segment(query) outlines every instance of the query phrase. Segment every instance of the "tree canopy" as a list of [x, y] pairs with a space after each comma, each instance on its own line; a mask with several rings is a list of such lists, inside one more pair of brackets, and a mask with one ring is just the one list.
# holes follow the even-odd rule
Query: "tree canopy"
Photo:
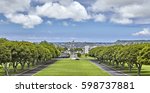
[[42, 64], [49, 60], [51, 60], [51, 59], [59, 56], [60, 54], [60, 52], [58, 48], [54, 44], [46, 42], [47, 41], [44, 41], [38, 44], [39, 43], [34, 43], [23, 41], [10, 41], [6, 39], [2, 39], [4, 38], [0, 39], [0, 64], [3, 68], [5, 70], [5, 74], [8, 75], [9, 75], [9, 67], [12, 66], [14, 70], [14, 72], [17, 72], [18, 65], [21, 65], [21, 68], [23, 71], [26, 64], [28, 67], [29, 68], [31, 64], [33, 65]]
[[124, 69], [124, 65], [127, 64], [128, 64], [129, 69], [130, 73], [133, 67], [137, 67], [138, 71], [137, 70], [137, 75], [140, 75], [142, 67], [143, 64], [148, 65], [146, 64], [150, 64], [150, 45], [149, 43], [145, 43], [143, 44], [139, 44], [123, 45], [119, 45], [109, 46], [97, 47], [90, 50], [89, 55], [93, 57], [96, 57], [97, 59], [100, 63], [102, 62], [111, 64], [112, 66], [119, 67], [119, 66], [123, 69]]

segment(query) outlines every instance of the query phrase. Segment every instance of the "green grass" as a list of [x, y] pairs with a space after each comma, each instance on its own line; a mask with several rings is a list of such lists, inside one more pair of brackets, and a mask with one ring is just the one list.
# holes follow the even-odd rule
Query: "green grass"
[[90, 59], [88, 60], [94, 59], [96, 58], [88, 56], [83, 55], [82, 54], [80, 58], [85, 59]]
[[[141, 72], [141, 76], [150, 76], [150, 65], [143, 65], [142, 68]], [[133, 68], [131, 74], [129, 71], [127, 67], [125, 68], [127, 69], [123, 70], [123, 72], [133, 76], [137, 76], [137, 68], [135, 67]]]
[[[117, 68], [110, 65], [106, 64], [107, 65], [110, 67], [123, 72], [124, 73], [125, 73], [131, 76], [137, 76], [137, 71], [138, 71], [135, 65], [134, 67], [133, 67], [131, 72], [129, 72], [129, 69], [127, 64], [125, 64], [125, 67], [123, 71], [120, 66]], [[141, 72], [141, 76], [150, 76], [150, 65], [143, 65], [142, 68]]]
[[5, 74], [5, 73], [2, 67], [0, 65], [0, 76], [6, 75]]
[[60, 60], [53, 64], [48, 66], [48, 67], [40, 71], [33, 75], [38, 76], [108, 76], [111, 75], [106, 72], [102, 70], [98, 67], [92, 63], [85, 59], [75, 60], [73, 60], [68, 58], [66, 59]]
[[[19, 64], [17, 68], [17, 72], [15, 73], [14, 74], [13, 67], [11, 65], [9, 69], [9, 74], [12, 75], [17, 74], [33, 68], [37, 66], [31, 66], [31, 64], [29, 69], [28, 69], [27, 64], [25, 65], [24, 70], [21, 70], [21, 65]], [[3, 70], [2, 66], [0, 66], [0, 76], [4, 76], [5, 75], [4, 68]]]

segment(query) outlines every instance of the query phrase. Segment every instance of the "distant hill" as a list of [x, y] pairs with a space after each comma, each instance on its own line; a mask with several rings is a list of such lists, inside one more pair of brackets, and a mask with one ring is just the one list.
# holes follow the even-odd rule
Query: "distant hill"
[[126, 44], [135, 44], [146, 43], [150, 43], [150, 40], [118, 40], [115, 42], [52, 42], [55, 44], [59, 46], [61, 46], [69, 48], [73, 47], [80, 48], [84, 48], [86, 46], [94, 47], [95, 46], [107, 46], [119, 44], [125, 45]]
[[132, 44], [145, 43], [150, 43], [150, 40], [118, 40], [114, 43], [117, 44]]

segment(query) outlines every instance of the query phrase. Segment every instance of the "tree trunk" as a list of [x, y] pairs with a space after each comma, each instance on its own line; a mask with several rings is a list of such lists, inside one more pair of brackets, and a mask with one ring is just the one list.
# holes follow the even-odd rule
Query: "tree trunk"
[[13, 66], [14, 72], [15, 74], [17, 71], [17, 67], [15, 66]]
[[119, 62], [117, 60], [116, 62], [116, 66], [118, 69], [119, 65]]
[[109, 60], [109, 64], [110, 66], [112, 61], [110, 60]]
[[37, 59], [35, 64], [38, 65], [39, 64], [39, 60]]
[[129, 71], [131, 74], [132, 67], [133, 66], [129, 65]]
[[2, 66], [5, 72], [5, 75], [8, 76], [9, 76], [8, 63], [2, 63]]
[[36, 60], [33, 60], [32, 62], [32, 66], [36, 66], [35, 65]]
[[137, 75], [138, 73], [138, 76], [142, 75], [140, 74], [141, 72], [142, 64], [137, 64], [138, 71]]
[[124, 68], [125, 62], [122, 62], [121, 65], [121, 69], [124, 70]]
[[28, 70], [30, 67], [30, 62], [27, 62]]
[[24, 70], [25, 63], [24, 62], [19, 64], [21, 64], [21, 70]]
[[113, 61], [112, 61], [112, 65], [113, 67], [115, 62]]
[[129, 68], [129, 72], [131, 73], [133, 66], [134, 65], [130, 63], [132, 62], [129, 62], [127, 63]]
[[16, 73], [17, 72], [17, 68], [18, 64], [19, 63], [15, 62], [13, 64], [14, 73]]

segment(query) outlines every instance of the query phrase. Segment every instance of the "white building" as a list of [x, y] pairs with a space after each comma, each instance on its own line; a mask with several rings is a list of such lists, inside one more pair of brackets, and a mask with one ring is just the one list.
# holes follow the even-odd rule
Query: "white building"
[[89, 53], [90, 47], [91, 46], [85, 46], [84, 49], [84, 53], [86, 53], [84, 54]]

